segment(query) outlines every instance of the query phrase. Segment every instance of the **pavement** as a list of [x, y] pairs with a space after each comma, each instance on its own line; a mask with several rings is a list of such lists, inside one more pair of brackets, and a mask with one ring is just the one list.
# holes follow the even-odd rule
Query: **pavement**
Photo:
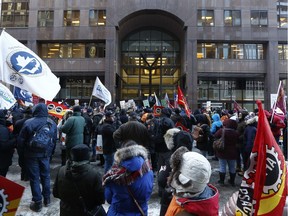
[[[20, 168], [18, 165], [18, 156], [16, 150], [13, 159], [13, 163], [10, 167], [9, 171], [6, 177], [7, 178], [25, 187], [25, 190], [16, 214], [16, 216], [34, 216], [38, 215], [49, 216], [56, 216], [60, 215], [59, 210], [59, 199], [53, 197], [51, 193], [51, 205], [48, 207], [43, 207], [40, 213], [36, 213], [30, 210], [29, 207], [32, 197], [29, 182], [20, 180]], [[219, 180], [218, 167], [219, 169], [218, 161], [212, 160], [212, 157], [208, 157], [212, 167], [212, 174], [210, 179], [210, 183], [217, 187], [220, 193], [219, 208], [219, 215], [221, 215], [222, 209], [224, 205], [232, 194], [236, 191], [238, 191], [242, 178], [237, 175], [235, 182], [236, 186], [233, 187], [227, 183], [229, 178], [228, 173], [226, 177], [224, 186], [220, 186], [217, 182]], [[148, 216], [155, 216], [159, 215], [160, 209], [160, 200], [157, 192], [158, 190], [157, 181], [155, 177], [153, 192], [149, 201], [149, 205]], [[57, 147], [50, 166], [51, 172], [51, 189], [52, 189], [56, 174], [61, 165], [60, 149], [61, 148]], [[104, 174], [104, 168], [97, 166], [99, 161], [91, 163], [98, 167], [100, 172]], [[107, 210], [110, 204], [106, 203], [105, 202], [104, 207]], [[195, 147], [193, 151], [198, 151]]]

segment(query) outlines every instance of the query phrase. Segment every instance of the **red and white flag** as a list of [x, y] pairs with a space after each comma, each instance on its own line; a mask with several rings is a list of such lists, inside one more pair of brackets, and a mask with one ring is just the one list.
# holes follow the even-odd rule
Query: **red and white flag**
[[287, 193], [287, 178], [285, 158], [271, 131], [270, 126], [263, 109], [261, 101], [257, 101], [259, 111], [258, 126], [253, 148], [250, 157], [250, 163], [249, 168], [245, 171], [239, 191], [236, 210], [236, 216], [248, 216], [252, 215], [271, 216], [282, 215], [283, 209], [285, 204]]

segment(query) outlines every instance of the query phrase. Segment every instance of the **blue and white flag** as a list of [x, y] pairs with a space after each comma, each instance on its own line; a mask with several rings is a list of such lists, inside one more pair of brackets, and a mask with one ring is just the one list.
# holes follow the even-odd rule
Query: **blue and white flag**
[[14, 87], [14, 95], [15, 99], [19, 99], [23, 101], [30, 102], [28, 103], [33, 103], [33, 98], [32, 93], [29, 93], [31, 92], [25, 90], [18, 87]]
[[0, 69], [0, 80], [26, 90], [44, 99], [52, 101], [55, 96], [56, 96], [60, 89], [59, 79], [52, 73], [50, 69], [44, 61], [36, 54], [31, 50], [10, 35], [4, 30], [3, 30], [0, 37], [0, 62], [1, 60]]
[[109, 105], [112, 101], [111, 93], [109, 91], [102, 83], [98, 77], [96, 79], [92, 93], [92, 95], [100, 99], [105, 102], [105, 107]]
[[10, 109], [16, 102], [16, 100], [13, 95], [11, 91], [5, 86], [1, 83], [0, 84], [0, 109]]

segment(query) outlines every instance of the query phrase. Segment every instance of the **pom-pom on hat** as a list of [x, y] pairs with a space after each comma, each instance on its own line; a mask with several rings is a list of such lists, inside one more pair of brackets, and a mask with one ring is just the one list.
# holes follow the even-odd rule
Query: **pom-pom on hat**
[[72, 148], [70, 153], [71, 155], [71, 160], [74, 161], [78, 162], [82, 161], [86, 161], [87, 159], [89, 162], [90, 156], [90, 150], [88, 146], [84, 144], [78, 144]]
[[211, 174], [211, 166], [209, 161], [202, 155], [196, 152], [188, 151], [187, 147], [180, 147], [173, 153], [171, 157], [171, 161], [172, 173], [170, 177], [170, 186], [174, 189], [176, 194], [180, 193], [185, 196], [190, 197], [197, 196], [202, 193], [209, 182]]

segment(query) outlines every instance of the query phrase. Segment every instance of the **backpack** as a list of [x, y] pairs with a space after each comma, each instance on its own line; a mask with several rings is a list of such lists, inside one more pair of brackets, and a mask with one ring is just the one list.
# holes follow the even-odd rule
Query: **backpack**
[[33, 136], [29, 143], [29, 147], [33, 149], [33, 151], [43, 153], [48, 151], [52, 143], [52, 136], [51, 131], [52, 123], [47, 120], [47, 122], [36, 131]]
[[198, 142], [202, 139], [204, 134], [203, 129], [199, 126], [195, 126], [192, 132], [192, 135], [193, 139], [197, 142], [198, 140]]

